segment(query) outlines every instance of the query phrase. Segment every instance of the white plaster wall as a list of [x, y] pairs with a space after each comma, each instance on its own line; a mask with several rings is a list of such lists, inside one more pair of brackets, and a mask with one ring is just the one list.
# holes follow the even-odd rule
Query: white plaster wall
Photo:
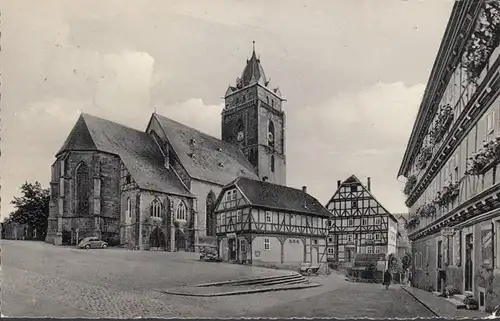
[[[252, 261], [258, 261], [272, 263], [281, 263], [281, 244], [279, 240], [275, 237], [271, 236], [256, 236], [252, 242]], [[270, 249], [265, 251], [264, 246], [264, 239], [269, 237], [270, 243]], [[256, 255], [256, 252], [260, 252], [259, 256]]]
[[299, 263], [303, 262], [304, 258], [304, 245], [302, 240], [298, 238], [292, 238], [285, 240], [285, 241], [283, 245], [284, 257], [284, 263]]

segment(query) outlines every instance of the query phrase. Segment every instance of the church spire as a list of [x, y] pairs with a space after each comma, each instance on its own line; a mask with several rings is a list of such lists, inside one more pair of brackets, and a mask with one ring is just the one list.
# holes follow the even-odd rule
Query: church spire
[[255, 41], [252, 41], [253, 49], [251, 58], [248, 60], [241, 77], [242, 86], [247, 86], [254, 83], [259, 83], [265, 86], [268, 84], [268, 80], [265, 74], [259, 58], [258, 60], [255, 49]]

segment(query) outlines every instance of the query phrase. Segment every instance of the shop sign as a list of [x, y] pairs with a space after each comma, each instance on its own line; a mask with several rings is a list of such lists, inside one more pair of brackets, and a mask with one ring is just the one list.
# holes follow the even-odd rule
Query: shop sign
[[454, 229], [449, 227], [446, 227], [441, 230], [441, 235], [444, 236], [453, 236], [454, 234]]

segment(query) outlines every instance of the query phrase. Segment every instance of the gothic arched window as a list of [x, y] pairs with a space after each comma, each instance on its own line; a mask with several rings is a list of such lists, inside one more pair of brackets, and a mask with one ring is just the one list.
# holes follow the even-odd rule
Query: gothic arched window
[[274, 124], [272, 120], [269, 120], [268, 131], [268, 144], [270, 147], [274, 147], [275, 137], [275, 129]]
[[129, 198], [127, 198], [127, 202], [126, 215], [127, 218], [131, 218], [132, 213], [131, 212], [131, 199]]
[[206, 235], [209, 236], [215, 236], [215, 228], [216, 224], [214, 217], [215, 195], [211, 190], [207, 196], [206, 203]]
[[154, 199], [151, 204], [150, 213], [151, 217], [155, 217], [160, 218], [161, 216], [161, 203], [158, 199]]
[[270, 163], [271, 171], [271, 172], [275, 172], [275, 159], [274, 155], [271, 155]]
[[90, 215], [90, 200], [91, 188], [89, 172], [89, 168], [84, 162], [77, 166], [76, 173], [76, 209], [77, 215], [82, 216], [86, 216]]
[[176, 214], [176, 218], [179, 220], [187, 220], [187, 208], [185, 204], [181, 201], [178, 206], [177, 209]]

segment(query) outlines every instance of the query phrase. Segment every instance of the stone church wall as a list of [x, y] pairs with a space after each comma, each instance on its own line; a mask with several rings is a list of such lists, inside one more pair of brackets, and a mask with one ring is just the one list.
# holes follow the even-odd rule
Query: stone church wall
[[[62, 241], [57, 239], [58, 225], [57, 219], [62, 213], [62, 237], [65, 242], [73, 243], [77, 240], [89, 236], [105, 236], [109, 239], [119, 232], [119, 220], [120, 192], [119, 188], [120, 160], [118, 156], [100, 152], [78, 152], [74, 151], [59, 157], [55, 167], [53, 167], [51, 192], [56, 193], [49, 210], [50, 224], [46, 241], [58, 244]], [[89, 212], [83, 216], [79, 216], [76, 212], [77, 197], [76, 192], [76, 168], [82, 161], [89, 167], [89, 177], [90, 193]], [[64, 174], [62, 177], [60, 167], [64, 166]], [[67, 156], [62, 165], [63, 156]], [[62, 190], [60, 184], [64, 185]], [[103, 217], [98, 219], [95, 217]]]
[[197, 227], [198, 238], [202, 243], [207, 236], [206, 229], [207, 214], [206, 211], [206, 204], [207, 196], [211, 190], [215, 195], [215, 199], [217, 199], [223, 186], [221, 186], [197, 180], [193, 180], [191, 186], [191, 192], [197, 196], [197, 212], [198, 210]]

